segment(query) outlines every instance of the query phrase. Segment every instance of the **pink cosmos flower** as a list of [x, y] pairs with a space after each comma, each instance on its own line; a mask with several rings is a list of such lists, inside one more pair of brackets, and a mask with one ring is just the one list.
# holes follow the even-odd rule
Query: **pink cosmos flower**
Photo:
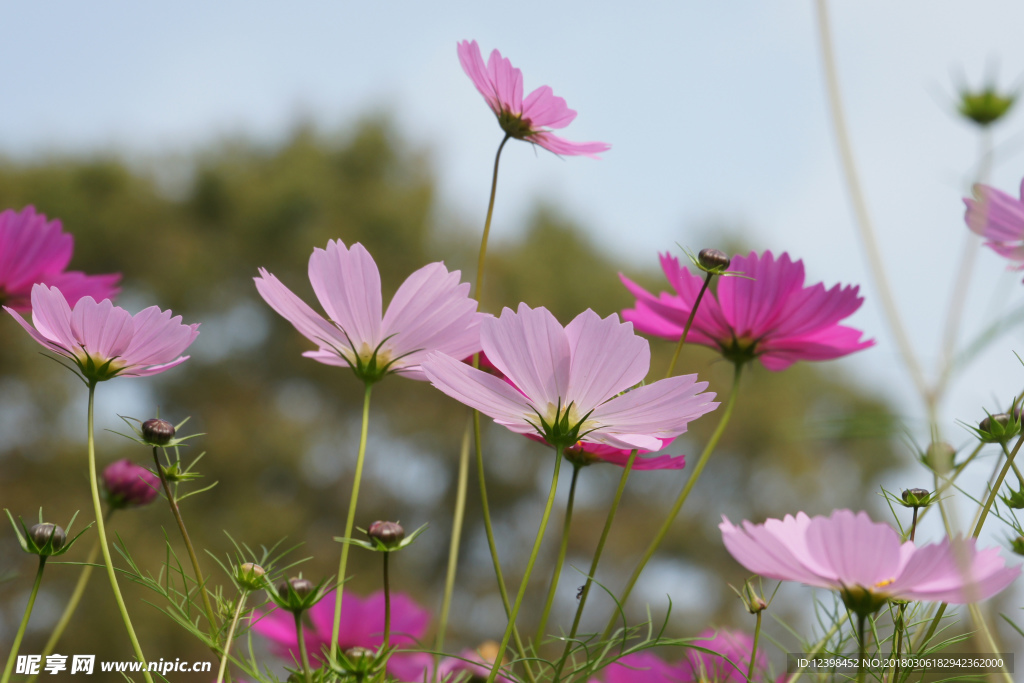
[[717, 407], [713, 393], [701, 393], [708, 383], [696, 381], [696, 375], [674, 377], [635, 388], [646, 377], [650, 362], [649, 342], [633, 333], [632, 325], [620, 323], [616, 314], [603, 319], [588, 309], [563, 328], [548, 310], [520, 305], [517, 313], [505, 308], [500, 318], [486, 318], [480, 326], [481, 345], [488, 358], [507, 378], [507, 382], [439, 353], [429, 355], [422, 368], [434, 386], [457, 400], [493, 418], [498, 423], [519, 434], [538, 434], [554, 446], [565, 448], [578, 442], [602, 444], [618, 448], [657, 450], [665, 440], [685, 432], [689, 422]]
[[275, 276], [261, 268], [255, 282], [259, 293], [272, 308], [294, 325], [299, 332], [319, 347], [316, 351], [307, 351], [303, 355], [325, 364], [352, 368], [361, 379], [372, 382], [391, 372], [415, 379], [425, 379], [419, 365], [428, 353], [436, 351], [462, 358], [479, 350], [479, 315], [476, 301], [468, 297], [470, 284], [460, 282], [460, 271], [449, 272], [442, 263], [432, 263], [414, 272], [399, 288], [383, 316], [380, 276], [374, 260], [362, 245], [358, 243], [349, 248], [337, 239], [328, 243], [326, 250], [317, 248], [310, 257], [308, 271], [315, 294], [332, 321], [327, 321], [282, 284]]
[[[686, 340], [716, 349], [732, 362], [744, 362], [756, 357], [769, 370], [780, 371], [799, 360], [824, 360], [837, 358], [874, 345], [874, 340], [861, 341], [862, 332], [837, 324], [860, 308], [863, 301], [856, 286], [826, 288], [821, 284], [804, 287], [804, 269], [802, 261], [793, 262], [787, 253], [776, 259], [769, 250], [762, 255], [734, 256], [730, 270], [744, 277], [720, 277], [715, 297], [708, 291], [701, 302]], [[620, 279], [637, 298], [636, 307], [623, 312], [623, 318], [634, 323], [640, 332], [671, 339], [679, 339], [704, 280], [681, 267], [678, 259], [666, 253], [660, 256], [663, 271], [676, 293], [654, 296], [621, 274]]]
[[160, 480], [157, 475], [127, 459], [122, 459], [112, 463], [105, 468], [102, 475], [102, 480], [108, 502], [112, 507], [119, 508], [136, 507], [146, 505], [156, 497], [160, 486]]
[[720, 527], [726, 547], [736, 560], [750, 571], [768, 578], [793, 581], [839, 591], [849, 608], [859, 613], [873, 613], [892, 598], [919, 601], [937, 601], [960, 604], [986, 599], [1007, 587], [1020, 573], [1019, 567], [1006, 567], [996, 547], [977, 552], [973, 539], [944, 540], [940, 543], [919, 547], [910, 542], [902, 543], [896, 531], [887, 524], [872, 522], [866, 513], [837, 510], [829, 517], [809, 517], [801, 512], [795, 518], [788, 515], [782, 520], [772, 519], [757, 525], [744, 521], [741, 528], [734, 526], [724, 517]]
[[994, 187], [978, 184], [974, 186], [974, 198], [965, 198], [966, 209], [965, 220], [969, 229], [987, 240], [985, 244], [995, 252], [1012, 261], [1018, 262], [1014, 269], [1024, 269], [1024, 180], [1021, 184], [1021, 200], [1016, 199]]
[[[458, 657], [449, 657], [442, 660], [438, 667], [439, 680], [446, 681], [453, 681], [461, 672], [468, 672], [470, 681], [482, 681], [487, 679], [493, 666], [499, 647], [498, 643], [488, 640], [475, 650], [467, 649], [460, 652]], [[513, 683], [513, 680], [499, 673], [494, 680], [504, 683]], [[503, 661], [503, 666], [507, 663]]]
[[552, 134], [550, 130], [567, 127], [576, 117], [576, 112], [568, 108], [564, 99], [554, 95], [550, 87], [544, 86], [536, 89], [523, 99], [523, 74], [496, 50], [492, 52], [485, 66], [477, 41], [463, 41], [456, 47], [462, 67], [498, 118], [499, 123], [508, 136], [534, 143], [558, 155], [581, 155], [596, 159], [598, 154], [610, 149], [610, 145], [602, 142], [573, 142]]
[[[686, 682], [713, 681], [724, 683], [747, 681], [747, 673], [753, 648], [753, 637], [742, 631], [726, 629], [707, 629], [700, 634], [698, 639], [693, 641], [692, 645], [717, 653], [716, 655], [694, 649], [688, 650], [686, 659], [681, 662], [682, 680]], [[759, 649], [755, 664], [755, 680], [760, 680], [768, 668], [768, 663], [763, 651]]]
[[155, 375], [178, 365], [189, 357], [179, 355], [197, 338], [199, 324], [183, 325], [180, 316], [171, 317], [171, 311], [162, 311], [156, 306], [145, 309], [134, 316], [107, 300], [97, 303], [90, 295], [80, 299], [72, 310], [59, 288], [36, 284], [31, 290], [32, 327], [10, 308], [4, 307], [38, 343], [75, 363], [85, 379], [93, 383], [119, 376], [134, 377]]
[[88, 275], [78, 271], [66, 271], [73, 252], [73, 236], [62, 231], [61, 220], [48, 221], [45, 215], [37, 213], [31, 205], [19, 212], [8, 209], [0, 213], [0, 302], [17, 311], [29, 311], [32, 285], [39, 283], [58, 287], [72, 306], [85, 295], [98, 300], [113, 298], [118, 292], [116, 284], [120, 279], [120, 274]]
[[[604, 683], [682, 683], [681, 672], [677, 666], [667, 663], [649, 650], [623, 655], [603, 670]], [[591, 679], [588, 683], [600, 683], [600, 679]]]
[[[346, 592], [344, 596], [345, 609], [340, 627], [338, 645], [342, 651], [358, 646], [373, 649], [379, 648], [383, 642], [384, 620], [384, 592], [378, 591], [365, 598]], [[430, 618], [428, 612], [403, 593], [391, 593], [391, 625], [390, 644], [399, 648], [414, 646], [426, 631]], [[265, 615], [254, 624], [253, 629], [270, 640], [274, 653], [291, 661], [299, 661], [298, 642], [293, 614], [281, 610], [276, 610]], [[305, 644], [313, 667], [320, 666], [322, 651], [330, 646], [334, 616], [334, 601], [329, 595], [317, 603], [306, 613], [310, 623], [304, 630]], [[402, 681], [423, 680], [423, 673], [432, 658], [399, 653], [391, 656], [387, 666], [388, 672]]]

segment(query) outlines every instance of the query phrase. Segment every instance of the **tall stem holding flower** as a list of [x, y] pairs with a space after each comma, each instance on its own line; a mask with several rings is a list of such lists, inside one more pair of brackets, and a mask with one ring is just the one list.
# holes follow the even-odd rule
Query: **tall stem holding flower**
[[28, 624], [40, 586], [44, 571], [47, 555], [40, 555], [38, 561], [37, 571], [22, 620], [16, 633], [14, 641], [6, 663], [0, 683], [8, 683], [12, 669], [18, 653], [22, 639], [27, 628]]
[[546, 599], [535, 637], [535, 643], [538, 647], [545, 634], [547, 623], [553, 603], [567, 551], [577, 482], [581, 466], [573, 462], [573, 470], [563, 525], [560, 547], [552, 574]]
[[[145, 664], [146, 660], [134, 630], [118, 585], [116, 574], [113, 565], [105, 530], [105, 525], [99, 492], [95, 451], [94, 430], [94, 402], [96, 385], [96, 381], [89, 381], [88, 386], [87, 439], [88, 443], [88, 461], [91, 492], [100, 546], [109, 581], [114, 594], [115, 600], [126, 629], [137, 660]], [[147, 683], [152, 683], [152, 676], [144, 669], [142, 673]]]
[[[356, 466], [346, 522], [344, 538], [349, 539], [352, 535], [365, 456], [367, 439], [370, 402], [372, 383], [367, 381], [365, 385], [360, 438]], [[339, 587], [336, 591], [335, 610], [331, 640], [330, 651], [333, 656], [338, 646], [343, 600], [343, 591], [342, 587], [346, 580], [346, 575], [349, 547], [350, 543], [342, 543], [341, 555], [337, 579]]]

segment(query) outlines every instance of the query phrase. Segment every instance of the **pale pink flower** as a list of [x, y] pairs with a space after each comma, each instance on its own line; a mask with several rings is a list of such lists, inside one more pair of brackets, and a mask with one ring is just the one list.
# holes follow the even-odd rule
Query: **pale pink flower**
[[[383, 590], [363, 598], [346, 591], [344, 597], [345, 609], [340, 627], [338, 645], [342, 651], [358, 646], [377, 650], [383, 642], [385, 600]], [[425, 634], [431, 615], [410, 597], [402, 593], [391, 593], [391, 619], [390, 645], [401, 648], [413, 646]], [[290, 661], [300, 661], [294, 615], [279, 609], [263, 615], [255, 622], [253, 629], [270, 640], [275, 654]], [[308, 625], [304, 626], [304, 640], [312, 666], [320, 666], [322, 651], [330, 646], [334, 617], [334, 600], [328, 598], [333, 592], [307, 611]], [[399, 653], [390, 657], [387, 667], [389, 673], [404, 681], [423, 680], [423, 673], [431, 662], [430, 657]]]
[[380, 275], [374, 260], [360, 243], [348, 248], [339, 240], [328, 242], [326, 250], [317, 248], [310, 257], [308, 272], [315, 293], [332, 322], [326, 320], [263, 268], [255, 281], [257, 289], [266, 302], [319, 348], [302, 354], [325, 364], [352, 368], [362, 380], [372, 382], [391, 372], [415, 379], [425, 379], [419, 365], [427, 354], [436, 351], [462, 358], [479, 350], [479, 315], [476, 301], [469, 297], [470, 284], [460, 282], [460, 271], [449, 272], [441, 262], [432, 263], [412, 273], [399, 288], [383, 315]]
[[696, 375], [674, 377], [636, 388], [644, 380], [650, 365], [649, 343], [633, 333], [632, 325], [620, 323], [616, 314], [603, 319], [588, 309], [563, 328], [548, 310], [520, 305], [517, 313], [504, 308], [500, 318], [486, 318], [480, 326], [481, 345], [488, 358], [507, 378], [507, 382], [439, 353], [430, 354], [422, 368], [434, 386], [453, 398], [490, 416], [498, 423], [519, 434], [538, 434], [555, 447], [570, 447], [578, 441], [603, 444], [619, 448], [659, 449], [664, 440], [685, 432], [689, 422], [717, 407], [713, 393], [701, 393], [708, 383], [696, 381]]
[[574, 120], [578, 113], [568, 108], [564, 99], [554, 95], [551, 87], [541, 86], [523, 98], [523, 78], [520, 70], [513, 67], [507, 58], [503, 58], [497, 49], [492, 52], [485, 66], [477, 41], [463, 41], [458, 44], [457, 51], [462, 67], [498, 118], [499, 123], [508, 136], [534, 143], [558, 155], [581, 155], [596, 159], [598, 154], [610, 149], [610, 145], [602, 142], [573, 142], [552, 134], [550, 130], [564, 128]]
[[[715, 295], [709, 291], [704, 294], [686, 341], [717, 349], [732, 362], [741, 363], [757, 357], [768, 370], [782, 370], [799, 360], [826, 360], [836, 358], [873, 346], [874, 340], [861, 341], [862, 332], [838, 323], [859, 309], [863, 301], [856, 286], [835, 286], [827, 291], [821, 283], [805, 287], [803, 261], [793, 262], [785, 252], [777, 260], [769, 250], [762, 255], [734, 256], [730, 270], [743, 275], [719, 278]], [[620, 279], [637, 298], [636, 308], [623, 311], [623, 318], [634, 323], [640, 332], [675, 340], [679, 339], [704, 280], [681, 266], [678, 259], [666, 253], [661, 256], [661, 266], [675, 294], [662, 293], [656, 297], [621, 274]]]
[[102, 481], [107, 500], [112, 507], [119, 508], [136, 507], [146, 505], [156, 497], [160, 486], [160, 480], [158, 476], [144, 467], [134, 464], [131, 460], [123, 459], [112, 463], [105, 468], [102, 475]]
[[[687, 649], [687, 657], [679, 664], [682, 675], [681, 680], [687, 683], [702, 681], [715, 681], [719, 683], [746, 682], [750, 659], [753, 648], [753, 637], [745, 632], [728, 629], [706, 629], [690, 644], [718, 654], [714, 654], [695, 649]], [[756, 660], [754, 680], [762, 680], [768, 668], [768, 663], [763, 651], [759, 649]]]
[[73, 253], [73, 237], [63, 231], [60, 219], [49, 221], [45, 215], [37, 213], [31, 205], [19, 212], [8, 209], [0, 213], [0, 302], [15, 311], [29, 311], [32, 286], [38, 283], [59, 287], [71, 306], [84, 296], [91, 296], [97, 300], [113, 298], [118, 292], [116, 285], [120, 278], [119, 274], [87, 275], [79, 271], [66, 271]]
[[199, 324], [183, 325], [180, 318], [155, 306], [145, 309], [134, 316], [107, 300], [98, 303], [90, 296], [79, 299], [72, 310], [59, 288], [37, 284], [31, 289], [32, 327], [10, 308], [4, 307], [34, 339], [48, 349], [74, 362], [86, 380], [96, 382], [119, 376], [132, 377], [153, 375], [177, 366], [189, 357], [180, 355], [197, 337]]
[[738, 528], [724, 518], [720, 526], [726, 547], [736, 560], [750, 571], [768, 578], [793, 581], [839, 591], [850, 608], [865, 613], [873, 612], [891, 598], [919, 601], [937, 601], [960, 604], [986, 599], [1007, 587], [1020, 574], [1020, 567], [1006, 567], [997, 548], [977, 551], [974, 539], [945, 539], [940, 543], [917, 547], [911, 542], [904, 542], [890, 525], [872, 522], [866, 513], [837, 510], [829, 517], [809, 517], [803, 513], [754, 525], [746, 520]]
[[1016, 263], [1015, 269], [1024, 269], [1024, 180], [1021, 184], [1021, 199], [1016, 199], [998, 189], [985, 185], [977, 184], [973, 187], [975, 198], [965, 198], [966, 209], [965, 220], [970, 230], [986, 239], [985, 245], [1002, 256]]

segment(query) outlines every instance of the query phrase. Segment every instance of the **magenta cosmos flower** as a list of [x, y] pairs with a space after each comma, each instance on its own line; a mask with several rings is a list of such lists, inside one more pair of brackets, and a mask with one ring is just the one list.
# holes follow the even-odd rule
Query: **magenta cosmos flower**
[[505, 308], [499, 318], [486, 318], [481, 325], [481, 345], [491, 363], [507, 378], [507, 382], [442, 354], [430, 354], [422, 368], [434, 386], [457, 400], [493, 418], [498, 423], [519, 434], [538, 434], [556, 448], [568, 448], [579, 441], [621, 448], [659, 449], [663, 441], [685, 432], [689, 422], [717, 407], [713, 393], [701, 393], [708, 383], [696, 381], [696, 375], [674, 377], [636, 388], [644, 379], [651, 363], [648, 342], [633, 333], [632, 325], [620, 323], [616, 314], [603, 319], [588, 309], [563, 328], [548, 310], [520, 305], [517, 313]]
[[[753, 637], [745, 632], [727, 629], [706, 629], [690, 644], [703, 650], [692, 649], [687, 651], [687, 657], [679, 664], [684, 682], [713, 681], [723, 683], [746, 682], [753, 645]], [[762, 680], [767, 672], [768, 663], [763, 651], [759, 650], [756, 658], [754, 680]]]
[[564, 128], [574, 120], [578, 113], [568, 108], [564, 99], [554, 95], [550, 87], [544, 86], [536, 89], [523, 100], [523, 80], [521, 71], [513, 67], [507, 58], [503, 58], [497, 49], [492, 52], [485, 66], [477, 41], [461, 41], [456, 49], [463, 69], [496, 115], [502, 128], [509, 137], [529, 141], [559, 155], [581, 155], [596, 159], [598, 154], [610, 149], [610, 145], [602, 142], [573, 142], [552, 134], [550, 130]]
[[[798, 360], [825, 360], [837, 358], [874, 345], [874, 340], [861, 341], [862, 332], [838, 323], [856, 311], [863, 302], [856, 286], [824, 288], [821, 283], [804, 287], [804, 269], [802, 261], [793, 262], [785, 252], [777, 260], [769, 250], [762, 255], [734, 256], [730, 270], [743, 276], [719, 278], [716, 296], [705, 293], [686, 340], [719, 350], [727, 359], [740, 364], [756, 357], [769, 370], [783, 370]], [[679, 339], [704, 280], [681, 267], [678, 259], [666, 253], [660, 256], [663, 270], [676, 294], [661, 293], [657, 298], [621, 274], [620, 279], [637, 299], [636, 307], [623, 312], [624, 319], [633, 322], [640, 332], [670, 339]]]
[[736, 560], [749, 570], [767, 578], [793, 581], [839, 591], [848, 607], [861, 615], [872, 613], [892, 598], [919, 601], [937, 601], [960, 604], [986, 599], [1007, 587], [1021, 573], [1018, 567], [1006, 567], [996, 547], [977, 552], [973, 539], [944, 540], [938, 544], [916, 547], [913, 542], [902, 542], [896, 531], [887, 524], [872, 522], [866, 513], [837, 510], [829, 517], [809, 517], [801, 512], [795, 518], [788, 515], [782, 520], [772, 519], [757, 525], [744, 521], [741, 527], [734, 526], [724, 517], [720, 527], [726, 547]]
[[112, 298], [119, 292], [116, 285], [120, 278], [120, 274], [88, 275], [78, 271], [66, 271], [73, 253], [73, 237], [63, 231], [60, 220], [48, 221], [45, 215], [37, 213], [31, 205], [19, 212], [8, 209], [0, 213], [0, 302], [15, 311], [29, 311], [32, 286], [39, 283], [58, 287], [72, 306], [83, 296], [90, 296], [97, 300]]
[[264, 300], [319, 348], [302, 355], [326, 364], [351, 368], [363, 381], [374, 382], [391, 372], [415, 379], [425, 379], [418, 365], [429, 352], [437, 351], [462, 358], [479, 350], [479, 318], [476, 301], [468, 297], [470, 284], [460, 282], [460, 271], [449, 272], [442, 263], [432, 263], [414, 272], [399, 288], [383, 316], [380, 275], [374, 260], [360, 243], [348, 248], [339, 240], [329, 242], [326, 249], [315, 249], [309, 260], [308, 273], [315, 293], [332, 322], [326, 320], [287, 288], [273, 275], [261, 268], [255, 284]]
[[1021, 184], [1021, 200], [1016, 199], [1001, 191], [989, 186], [978, 184], [974, 186], [974, 198], [965, 198], [966, 209], [965, 220], [970, 230], [986, 239], [986, 246], [1011, 261], [1017, 262], [1015, 269], [1024, 269], [1024, 180]]
[[150, 376], [177, 366], [189, 357], [180, 355], [197, 337], [199, 324], [183, 325], [180, 316], [172, 317], [171, 311], [162, 311], [156, 306], [145, 309], [134, 316], [107, 300], [98, 303], [90, 296], [79, 299], [72, 310], [59, 288], [38, 284], [32, 287], [31, 300], [33, 328], [10, 308], [4, 307], [38, 343], [75, 363], [85, 379], [92, 383], [117, 377]]
[[[383, 591], [377, 591], [364, 599], [346, 591], [344, 597], [345, 609], [340, 627], [338, 645], [344, 651], [357, 646], [374, 649], [379, 648], [383, 642], [385, 600]], [[390, 644], [399, 648], [413, 646], [425, 633], [430, 620], [430, 614], [404, 593], [391, 593], [391, 625]], [[270, 640], [275, 654], [291, 661], [300, 661], [294, 615], [282, 610], [275, 610], [259, 619], [253, 626], [254, 630]], [[313, 666], [319, 666], [322, 651], [330, 646], [334, 616], [334, 601], [327, 596], [307, 611], [309, 626], [304, 628], [305, 645]], [[387, 666], [388, 672], [402, 681], [423, 680], [423, 674], [432, 658], [400, 653], [391, 656]]]
[[113, 462], [103, 470], [102, 481], [108, 503], [114, 508], [123, 508], [143, 506], [151, 502], [157, 495], [160, 485], [160, 480], [157, 475], [127, 459], [123, 459]]

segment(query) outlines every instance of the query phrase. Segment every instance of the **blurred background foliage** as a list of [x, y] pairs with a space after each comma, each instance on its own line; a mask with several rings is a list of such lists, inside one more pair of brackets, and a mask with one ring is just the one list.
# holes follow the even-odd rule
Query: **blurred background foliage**
[[[315, 579], [335, 573], [354, 465], [362, 388], [349, 372], [301, 358], [309, 343], [260, 301], [251, 279], [264, 266], [309, 302], [315, 300], [305, 272], [310, 251], [333, 238], [365, 244], [380, 266], [386, 300], [410, 271], [439, 259], [473, 277], [482, 216], [452, 217], [438, 201], [428, 151], [410, 147], [387, 120], [373, 117], [333, 135], [301, 126], [281, 145], [234, 139], [191, 155], [129, 163], [114, 156], [52, 157], [30, 163], [0, 160], [0, 209], [34, 205], [76, 236], [75, 270], [124, 273], [120, 304], [134, 311], [155, 303], [203, 326], [188, 364], [152, 379], [122, 379], [99, 386], [133, 417], [192, 418], [183, 432], [205, 434], [191, 442], [190, 455], [207, 452], [198, 469], [217, 487], [182, 504], [195, 544], [222, 558], [232, 547], [224, 531], [252, 546], [301, 543], [302, 572]], [[752, 621], [728, 587], [747, 578], [723, 547], [717, 527], [723, 513], [733, 520], [870, 505], [882, 517], [871, 486], [882, 473], [907, 461], [892, 445], [893, 416], [879, 395], [867, 395], [827, 365], [801, 363], [784, 373], [771, 373], [756, 365], [745, 373], [734, 421], [690, 501], [638, 586], [627, 612], [634, 623], [646, 618], [646, 603], [658, 619], [673, 601], [671, 636], [689, 636], [712, 624], [752, 628]], [[356, 526], [365, 527], [377, 519], [400, 520], [410, 529], [429, 522], [427, 534], [393, 563], [393, 584], [436, 613], [440, 606], [451, 522], [458, 451], [468, 411], [424, 384], [390, 377], [374, 391], [367, 468]], [[69, 374], [40, 356], [38, 346], [8, 318], [0, 326], [0, 505], [29, 519], [43, 505], [47, 520], [63, 524], [78, 509], [84, 522], [91, 520], [85, 457], [85, 391]], [[586, 228], [551, 206], [538, 206], [517, 238], [490, 245], [483, 309], [494, 312], [521, 301], [549, 307], [564, 323], [588, 306], [607, 316], [633, 304], [616, 273], [625, 266], [588, 240]], [[516, 587], [541, 510], [553, 455], [543, 447], [485, 422], [485, 456], [493, 515], [506, 575]], [[495, 591], [473, 472], [448, 650], [501, 636], [503, 614]], [[599, 574], [601, 583], [617, 592], [690, 473], [686, 470], [633, 474]], [[570, 551], [551, 627], [568, 628], [581, 576], [595, 545], [621, 470], [599, 464], [582, 472]], [[103, 575], [98, 571], [59, 652], [96, 653], [100, 659], [128, 658], [129, 650]], [[117, 513], [111, 525], [144, 570], [159, 573], [166, 538], [184, 556], [166, 505], [159, 500], [148, 508]], [[149, 604], [155, 596], [125, 581], [123, 587], [147, 654], [197, 659], [211, 656]], [[10, 642], [21, 616], [34, 568], [9, 529], [0, 533], [0, 575], [17, 574], [0, 585], [0, 642]], [[22, 653], [39, 652], [78, 575], [78, 567], [50, 565]], [[733, 370], [707, 348], [685, 350], [679, 368], [699, 374], [724, 399]], [[379, 589], [379, 557], [355, 549], [351, 557], [352, 589], [363, 594]], [[126, 457], [151, 466], [148, 450], [106, 433], [100, 439], [100, 463]], [[718, 418], [711, 413], [667, 450], [696, 458]], [[550, 569], [538, 570], [522, 624], [536, 623]], [[646, 270], [627, 269], [630, 277], [655, 291], [666, 288], [652, 253]], [[653, 339], [652, 380], [663, 375], [673, 344]], [[583, 628], [601, 629], [612, 603], [596, 597]], [[719, 244], [696, 244], [684, 229], [677, 240], [688, 248], [735, 247], [724, 230]], [[560, 520], [551, 524], [544, 559], [554, 560]], [[228, 583], [209, 556], [203, 563], [214, 586]], [[85, 542], [64, 559], [82, 562], [89, 545]], [[799, 603], [777, 609], [784, 618], [798, 618]], [[103, 425], [117, 427], [116, 416], [100, 416]]]

